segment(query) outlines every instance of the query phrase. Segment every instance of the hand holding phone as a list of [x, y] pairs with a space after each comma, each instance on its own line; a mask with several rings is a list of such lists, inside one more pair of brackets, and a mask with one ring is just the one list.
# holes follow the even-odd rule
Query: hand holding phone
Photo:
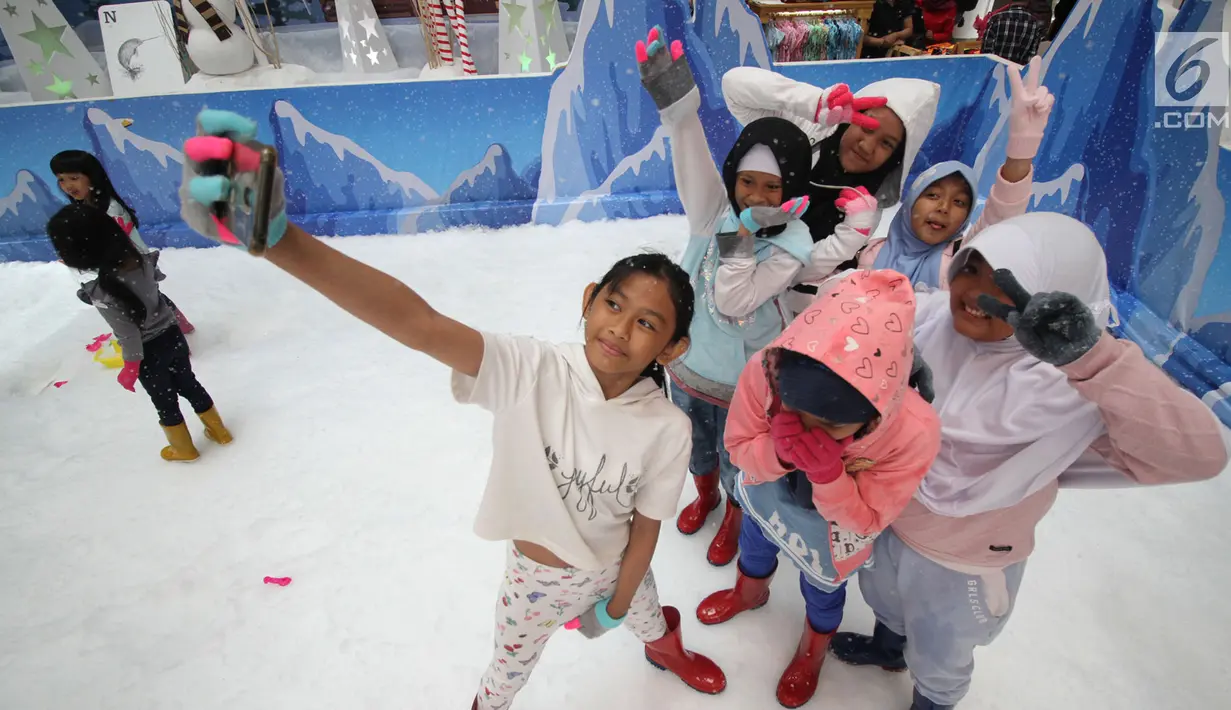
[[190, 227], [205, 236], [225, 244], [244, 247], [253, 255], [261, 255], [281, 238], [286, 229], [284, 177], [277, 165], [277, 153], [273, 148], [255, 141], [256, 123], [235, 113], [207, 109], [198, 114], [198, 135], [185, 143], [184, 175], [180, 190], [181, 214]]

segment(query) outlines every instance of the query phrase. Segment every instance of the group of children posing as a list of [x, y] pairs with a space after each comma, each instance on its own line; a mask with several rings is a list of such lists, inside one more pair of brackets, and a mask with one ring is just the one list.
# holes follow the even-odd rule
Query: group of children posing
[[[935, 116], [940, 89], [930, 81], [882, 80], [853, 94], [844, 84], [821, 90], [760, 69], [736, 68], [722, 82], [729, 108], [746, 126], [719, 173], [712, 164], [698, 112], [699, 94], [682, 51], [656, 28], [635, 50], [643, 81], [670, 132], [676, 182], [692, 233], [680, 267], [661, 254], [625, 257], [583, 294], [584, 344], [560, 344], [478, 331], [438, 313], [408, 286], [333, 249], [285, 221], [283, 203], [276, 201], [266, 258], [362, 320], [452, 369], [454, 398], [493, 411], [493, 462], [476, 524], [480, 537], [509, 542], [505, 578], [496, 603], [494, 651], [471, 708], [509, 708], [555, 631], [570, 627], [592, 638], [624, 624], [644, 643], [647, 660], [705, 694], [724, 691], [727, 679], [715, 661], [683, 647], [678, 609], [660, 604], [650, 566], [662, 522], [673, 517], [689, 469], [699, 496], [677, 516], [677, 529], [692, 535], [726, 496], [725, 513], [706, 555], [717, 566], [739, 557], [734, 586], [706, 597], [695, 613], [702, 624], [718, 624], [765, 604], [782, 554], [798, 569], [807, 614], [796, 652], [777, 685], [782, 705], [800, 707], [814, 695], [827, 651], [845, 662], [912, 672], [915, 710], [953, 707], [969, 689], [975, 646], [990, 644], [1009, 618], [1038, 525], [1062, 487], [1175, 483], [1213, 477], [1228, 462], [1218, 422], [1199, 400], [1174, 385], [1131, 344], [1106, 333], [1110, 304], [1105, 258], [1092, 230], [1065, 215], [1026, 212], [1032, 167], [1053, 101], [1032, 66], [1024, 84], [1014, 70], [1008, 154], [977, 223], [969, 229], [977, 188], [973, 169], [951, 161], [929, 167], [908, 187], [906, 178]], [[110, 244], [114, 237], [72, 205], [50, 224], [53, 241], [68, 265], [100, 270], [95, 300], [116, 329], [113, 284], [124, 284], [150, 313], [133, 321], [148, 354], [175, 322], [159, 322], [153, 261]], [[256, 123], [233, 113], [206, 110], [186, 147], [183, 217], [196, 231], [225, 243], [243, 243], [208, 208], [253, 180], [242, 170], [233, 179], [207, 171], [220, 158], [247, 165]], [[872, 635], [838, 634], [848, 580], [854, 574], [878, 621]], [[902, 202], [884, 239], [870, 239], [883, 207]]]

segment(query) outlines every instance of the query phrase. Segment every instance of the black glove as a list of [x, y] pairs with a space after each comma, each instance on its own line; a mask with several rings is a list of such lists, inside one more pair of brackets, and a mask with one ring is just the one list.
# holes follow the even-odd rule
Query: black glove
[[77, 296], [84, 304], [89, 305], [93, 305], [92, 300], [86, 292], [84, 288], [80, 288], [77, 292]]
[[1075, 296], [1064, 292], [1050, 292], [1031, 295], [1019, 283], [1009, 269], [997, 269], [993, 275], [994, 283], [1014, 302], [1015, 307], [1009, 306], [985, 294], [981, 294], [978, 299], [979, 306], [988, 314], [1005, 321], [1013, 327], [1017, 338], [1025, 350], [1040, 360], [1056, 366], [1066, 365], [1078, 359], [1095, 346], [1102, 334], [1090, 309]]
[[913, 361], [910, 376], [908, 381], [909, 385], [916, 390], [924, 400], [931, 404], [935, 399], [932, 371], [920, 354], [918, 347], [915, 347]]
[[660, 27], [656, 26], [649, 33], [646, 42], [638, 41], [635, 48], [636, 55], [643, 85], [651, 96], [659, 110], [663, 110], [677, 102], [695, 88], [695, 82], [680, 40], [673, 41], [668, 49], [666, 37]]

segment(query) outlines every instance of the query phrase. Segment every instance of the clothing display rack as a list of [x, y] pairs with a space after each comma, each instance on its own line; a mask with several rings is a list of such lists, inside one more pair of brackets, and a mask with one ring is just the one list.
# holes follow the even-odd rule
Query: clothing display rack
[[835, 0], [828, 2], [785, 2], [781, 0], [747, 0], [748, 7], [760, 18], [774, 62], [816, 61], [859, 58], [875, 0]]

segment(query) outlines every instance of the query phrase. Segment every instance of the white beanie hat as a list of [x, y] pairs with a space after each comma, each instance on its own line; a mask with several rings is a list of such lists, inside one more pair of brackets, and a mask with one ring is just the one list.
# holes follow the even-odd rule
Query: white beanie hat
[[767, 145], [759, 143], [748, 150], [738, 165], [737, 172], [752, 171], [766, 173], [781, 178], [781, 172], [777, 158]]

